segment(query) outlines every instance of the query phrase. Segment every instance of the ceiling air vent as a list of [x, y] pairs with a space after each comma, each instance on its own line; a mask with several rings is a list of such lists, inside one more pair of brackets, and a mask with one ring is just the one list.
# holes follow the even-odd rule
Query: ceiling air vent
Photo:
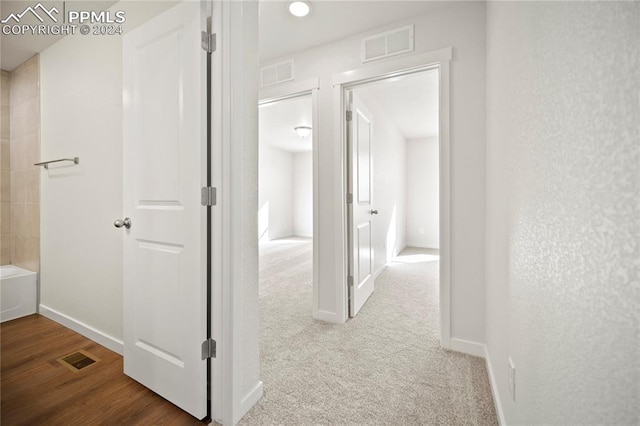
[[261, 86], [268, 86], [287, 81], [294, 80], [294, 66], [293, 59], [281, 62], [261, 68]]
[[414, 25], [408, 25], [364, 38], [362, 39], [361, 46], [362, 61], [363, 63], [380, 59], [414, 50]]

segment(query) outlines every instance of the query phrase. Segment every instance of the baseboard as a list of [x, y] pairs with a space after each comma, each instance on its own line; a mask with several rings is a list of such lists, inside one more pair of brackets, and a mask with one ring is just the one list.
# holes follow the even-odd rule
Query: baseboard
[[313, 238], [313, 233], [309, 234], [301, 232], [295, 232], [290, 236], [294, 237], [307, 238]]
[[339, 324], [341, 324], [345, 322], [334, 312], [320, 310], [313, 312], [313, 318], [316, 320], [332, 323]]
[[118, 339], [66, 315], [44, 305], [40, 304], [39, 307], [39, 314], [52, 320], [111, 350], [123, 356], [123, 341]]
[[263, 396], [263, 382], [259, 381], [256, 385], [241, 401], [239, 411], [235, 417], [236, 417], [233, 422], [234, 426]]
[[392, 262], [387, 262], [386, 264], [382, 266], [374, 273], [373, 278], [374, 280], [386, 269], [387, 265], [391, 263]]
[[485, 345], [481, 343], [466, 340], [455, 338], [450, 338], [450, 349], [454, 351], [460, 352], [474, 356], [485, 358], [486, 352]]
[[269, 234], [267, 237], [267, 241], [271, 241], [279, 239], [287, 238], [292, 237], [294, 236], [292, 232], [286, 232], [282, 233], [274, 235]]
[[439, 243], [408, 243], [407, 242], [406, 247], [412, 247], [419, 248], [432, 249], [439, 250]]
[[493, 398], [499, 425], [506, 425], [504, 414], [497, 387], [496, 379], [495, 378], [491, 361], [488, 350], [485, 345], [485, 358], [490, 385], [491, 390]]

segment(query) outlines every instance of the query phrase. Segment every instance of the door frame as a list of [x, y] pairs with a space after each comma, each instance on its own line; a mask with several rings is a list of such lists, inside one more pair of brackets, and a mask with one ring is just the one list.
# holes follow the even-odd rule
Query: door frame
[[311, 95], [312, 111], [312, 193], [313, 203], [312, 260], [313, 272], [312, 281], [313, 295], [312, 314], [314, 318], [317, 318], [318, 308], [318, 277], [319, 273], [318, 266], [319, 240], [320, 236], [319, 231], [319, 210], [318, 206], [319, 182], [318, 172], [319, 168], [318, 141], [319, 143], [318, 102], [319, 78], [311, 78], [298, 82], [286, 84], [271, 88], [266, 88], [259, 91], [259, 100], [258, 105], [264, 105], [270, 103], [307, 95]]
[[263, 395], [263, 385], [259, 378], [259, 337], [257, 241], [249, 237], [257, 234], [257, 222], [245, 206], [257, 204], [257, 191], [249, 189], [255, 185], [257, 190], [257, 140], [258, 126], [256, 101], [258, 90], [258, 3], [250, 1], [205, 0], [211, 4], [213, 15], [211, 21], [212, 32], [216, 34], [216, 50], [211, 56], [211, 142], [212, 186], [217, 188], [217, 205], [212, 210], [212, 252], [210, 257], [212, 270], [211, 315], [213, 339], [217, 342], [217, 356], [212, 361], [212, 420], [225, 425], [235, 425]]
[[345, 119], [347, 108], [346, 92], [362, 84], [434, 69], [439, 69], [439, 189], [440, 207], [439, 211], [440, 267], [439, 279], [440, 297], [440, 342], [442, 347], [450, 348], [451, 333], [450, 324], [450, 291], [451, 259], [450, 255], [451, 229], [450, 204], [451, 196], [450, 187], [451, 173], [450, 150], [450, 62], [452, 58], [453, 49], [450, 47], [414, 55], [333, 75], [335, 139], [340, 144], [335, 153], [334, 164], [338, 165], [337, 170], [338, 174], [334, 190], [336, 206], [335, 219], [337, 224], [335, 238], [334, 261], [337, 266], [335, 277], [338, 313], [342, 316], [342, 323], [348, 319], [348, 291], [347, 278], [348, 272], [347, 221], [347, 128]]

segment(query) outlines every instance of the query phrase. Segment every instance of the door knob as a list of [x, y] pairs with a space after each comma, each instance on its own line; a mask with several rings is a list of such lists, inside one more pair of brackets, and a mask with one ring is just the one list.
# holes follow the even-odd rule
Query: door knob
[[369, 214], [370, 213], [372, 215], [376, 215], [378, 214], [378, 210], [377, 209], [375, 210], [370, 210]]
[[131, 227], [131, 219], [127, 217], [122, 220], [119, 219], [114, 221], [114, 226], [117, 228], [122, 228], [123, 226], [127, 229], [130, 229]]

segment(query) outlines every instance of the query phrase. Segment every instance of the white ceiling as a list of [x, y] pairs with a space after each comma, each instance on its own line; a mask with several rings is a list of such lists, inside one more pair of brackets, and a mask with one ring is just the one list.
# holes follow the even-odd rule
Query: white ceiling
[[261, 62], [267, 62], [290, 54], [305, 49], [334, 41], [414, 16], [423, 15], [447, 4], [443, 1], [421, 0], [406, 1], [398, 0], [359, 0], [353, 1], [331, 0], [310, 0], [312, 6], [311, 13], [305, 18], [295, 18], [287, 10], [288, 0], [260, 0], [260, 14], [259, 45]]
[[[397, 127], [405, 139], [416, 139], [438, 135], [438, 72], [433, 70], [356, 87], [355, 91], [366, 103], [373, 102], [377, 104]], [[302, 139], [295, 132], [294, 127], [299, 125], [312, 126], [312, 105], [310, 96], [303, 96], [262, 105], [259, 110], [259, 144], [268, 144], [275, 148], [290, 152], [309, 152], [312, 148], [312, 136]]]
[[[311, 0], [312, 8], [311, 14], [304, 18], [295, 18], [287, 12], [288, 1], [278, 0], [260, 0], [260, 54], [262, 62], [285, 56], [294, 52], [343, 38], [413, 16], [428, 13], [447, 3], [445, 2], [425, 0], [412, 1], [390, 0], [383, 1], [361, 0], [356, 1], [328, 0]], [[424, 82], [419, 82], [419, 77], [414, 77], [360, 89], [370, 92], [369, 96], [377, 100], [394, 120], [406, 138], [414, 138], [437, 134], [437, 91], [437, 77], [424, 77]], [[274, 116], [269, 121], [274, 126], [273, 130], [264, 130], [275, 135], [272, 140], [280, 140], [281, 148], [296, 152], [311, 150], [311, 135], [301, 142], [293, 130], [294, 125], [311, 124], [311, 107], [302, 106], [303, 98], [261, 107], [261, 115]], [[1, 53], [0, 68], [11, 70], [32, 56], [59, 40], [61, 36], [23, 36], [1, 35], [0, 40]], [[103, 10], [113, 5], [116, 1], [82, 0], [71, 0], [66, 3], [67, 10]], [[20, 13], [29, 5], [33, 6], [34, 0], [0, 0], [0, 16], [3, 20], [11, 13]], [[129, 1], [140, 4], [141, 9], [165, 8], [173, 2], [148, 0], [143, 2]], [[41, 3], [49, 9], [54, 6], [62, 10], [62, 1], [41, 0]], [[286, 123], [277, 117], [285, 117], [289, 119]], [[289, 110], [278, 114], [278, 108]]]
[[276, 148], [290, 152], [308, 152], [312, 150], [312, 134], [305, 138], [300, 138], [295, 131], [293, 127], [300, 126], [312, 126], [312, 109], [311, 96], [307, 95], [259, 106], [259, 145], [268, 144]]
[[[29, 34], [21, 35], [7, 35], [0, 33], [0, 69], [11, 71], [34, 55], [43, 51], [48, 47], [64, 37], [60, 35], [33, 35]], [[4, 19], [13, 13], [22, 13], [26, 7], [33, 6], [40, 2], [48, 11], [54, 6], [59, 12], [56, 17], [62, 17], [63, 1], [35, 0], [22, 0], [16, 1], [0, 0], [0, 19]], [[84, 0], [65, 1], [67, 9], [100, 11], [108, 9], [116, 1]], [[27, 14], [20, 20], [20, 24], [29, 24], [34, 25], [41, 24], [34, 15]]]
[[403, 77], [399, 77], [355, 88], [355, 92], [365, 100], [374, 101], [387, 115], [406, 139], [413, 139], [437, 136], [439, 129], [438, 123], [439, 119], [438, 112], [438, 73], [435, 69]]
[[[445, 5], [444, 1], [422, 0], [405, 1], [401, 0], [357, 0], [353, 1], [331, 0], [311, 0], [312, 10], [308, 17], [298, 18], [291, 16], [287, 10], [288, 0], [260, 0], [260, 25], [259, 36], [260, 58], [262, 62], [282, 57], [301, 50], [337, 40], [413, 16], [425, 14]], [[10, 71], [35, 54], [41, 52], [63, 37], [62, 36], [24, 35], [17, 36], [0, 34], [0, 68]], [[117, 2], [96, 0], [66, 0], [66, 9], [104, 11]], [[20, 13], [28, 6], [32, 6], [39, 1], [33, 0], [0, 0], [0, 20], [12, 13]], [[157, 0], [136, 1], [124, 0], [133, 3], [139, 3], [153, 9], [172, 3], [171, 1]], [[38, 0], [49, 9], [55, 5], [61, 12], [63, 1]], [[32, 22], [25, 16], [24, 23], [40, 23], [31, 16]]]

